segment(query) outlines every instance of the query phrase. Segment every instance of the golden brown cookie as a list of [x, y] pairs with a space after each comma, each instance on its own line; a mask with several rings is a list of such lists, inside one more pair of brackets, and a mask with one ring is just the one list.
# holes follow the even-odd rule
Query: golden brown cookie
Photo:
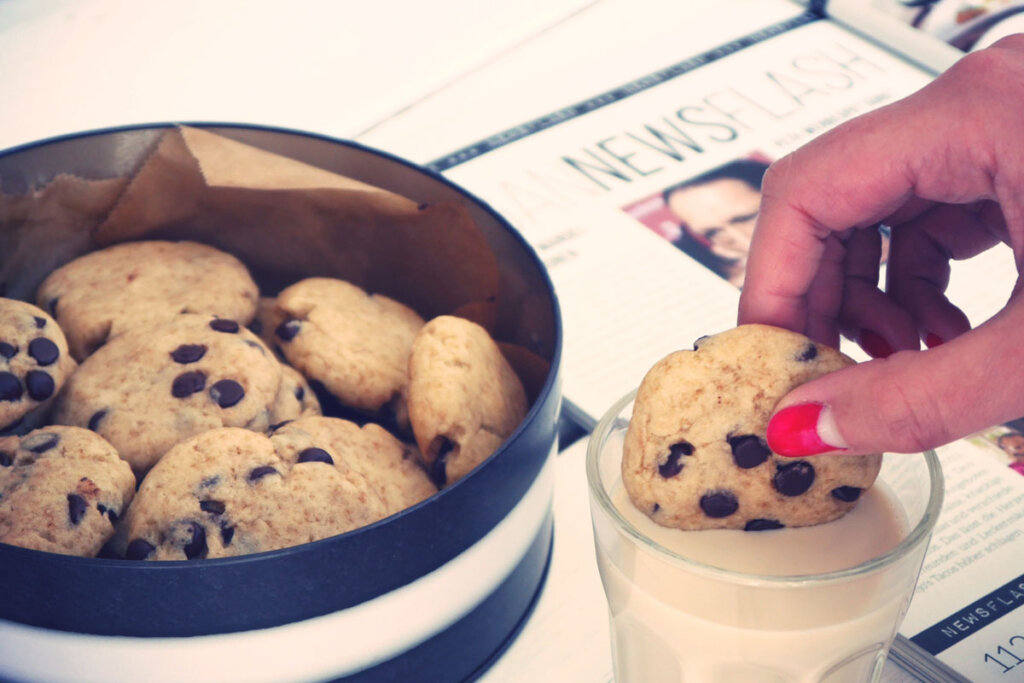
[[174, 560], [236, 556], [288, 547], [329, 537], [378, 521], [432, 494], [435, 490], [403, 445], [374, 424], [363, 428], [336, 418], [311, 417], [292, 422], [268, 436], [246, 430], [226, 428], [206, 432], [174, 446], [146, 476], [119, 534], [119, 547], [127, 559]]
[[779, 400], [796, 386], [854, 363], [837, 351], [791, 331], [762, 325], [744, 325], [698, 341], [694, 351], [676, 351], [654, 365], [640, 384], [626, 437], [622, 465], [623, 483], [633, 503], [660, 525], [682, 529], [728, 528], [758, 530], [823, 523], [842, 516], [854, 506], [862, 490], [873, 484], [881, 465], [881, 455], [786, 458], [770, 452], [765, 440], [766, 425]]
[[37, 293], [37, 303], [52, 314], [64, 330], [73, 357], [80, 362], [111, 338], [131, 328], [168, 319], [181, 313], [207, 314], [248, 324], [254, 315], [258, 293], [257, 287], [244, 264], [232, 255], [210, 246], [194, 242], [140, 241], [119, 244], [81, 256], [51, 273], [40, 286]]
[[131, 502], [135, 489], [135, 479], [129, 467], [107, 441], [90, 431], [76, 427], [50, 426], [32, 432], [22, 437], [0, 437], [0, 542], [50, 552], [88, 557], [95, 556], [115, 532], [115, 523]]
[[464, 476], [496, 450], [520, 424], [526, 414], [527, 402], [522, 383], [486, 330], [473, 322], [452, 316], [440, 316], [427, 323], [415, 338], [410, 356], [408, 399], [409, 417], [417, 443], [430, 469], [431, 478], [440, 487], [453, 483]]
[[0, 298], [0, 435], [26, 433], [43, 423], [50, 406], [67, 379], [78, 365], [69, 353], [65, 336], [53, 318], [36, 306], [17, 300]]
[[57, 423], [75, 425], [94, 430], [109, 441], [140, 477], [153, 466], [165, 451], [178, 442], [206, 430], [226, 426], [265, 431], [271, 423], [271, 411], [277, 401], [282, 377], [281, 364], [256, 336], [233, 320], [185, 313], [165, 321], [131, 329], [114, 338], [83, 362], [67, 383], [54, 408], [52, 419]]
[[419, 315], [401, 303], [380, 295], [369, 294], [348, 282], [326, 278], [308, 278], [288, 287], [277, 296], [276, 305], [284, 320], [274, 330], [275, 341], [287, 360], [309, 380], [320, 384], [345, 406], [372, 415], [377, 415], [388, 408], [401, 425], [403, 391], [407, 382], [408, 357], [413, 338], [424, 322]]

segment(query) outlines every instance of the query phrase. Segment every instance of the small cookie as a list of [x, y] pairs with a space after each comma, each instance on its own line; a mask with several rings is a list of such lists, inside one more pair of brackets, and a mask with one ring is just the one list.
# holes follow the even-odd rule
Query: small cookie
[[441, 488], [460, 479], [495, 451], [521, 423], [527, 411], [527, 399], [522, 383], [486, 330], [475, 323], [454, 316], [440, 316], [427, 323], [415, 338], [410, 356], [408, 399], [409, 415], [414, 434], [434, 482]]
[[107, 441], [90, 431], [76, 427], [49, 426], [20, 437], [0, 437], [0, 542], [55, 553], [93, 557], [114, 534], [116, 521], [128, 506], [135, 492], [135, 479], [130, 468]]
[[288, 287], [277, 296], [276, 305], [285, 318], [274, 330], [276, 344], [290, 363], [312, 382], [318, 382], [344, 405], [371, 415], [388, 408], [401, 421], [404, 388], [407, 383], [407, 365], [412, 340], [424, 323], [420, 316], [403, 304], [381, 295], [368, 294], [358, 287], [340, 280], [325, 278], [308, 278]]
[[373, 523], [434, 492], [423, 474], [418, 494], [398, 482], [403, 462], [409, 459], [402, 445], [376, 425], [362, 429], [338, 419], [313, 417], [291, 423], [269, 437], [245, 430], [228, 428], [209, 431], [178, 444], [165, 455], [144, 480], [119, 535], [119, 544], [126, 559], [173, 560], [225, 557], [279, 549], [322, 539]]
[[284, 360], [283, 354], [278, 346], [278, 342], [274, 332], [285, 319], [285, 314], [278, 309], [276, 303], [276, 298], [262, 296], [258, 299], [254, 317], [248, 325], [249, 329], [261, 339], [280, 359]]
[[625, 441], [622, 468], [623, 483], [634, 505], [661, 525], [681, 529], [732, 528], [752, 531], [823, 523], [840, 517], [854, 506], [862, 490], [873, 484], [881, 465], [881, 455], [832, 456], [809, 459], [781, 457], [769, 451], [765, 439], [766, 424], [779, 400], [795, 387], [817, 377], [853, 364], [852, 360], [837, 351], [791, 331], [762, 325], [745, 325], [697, 341], [694, 351], [678, 351], [662, 359], [647, 373], [638, 391]]
[[67, 383], [56, 404], [53, 415], [54, 422], [90, 428], [111, 442], [138, 475], [143, 475], [173, 444], [206, 430], [226, 426], [265, 431], [270, 424], [270, 412], [277, 399], [282, 376], [281, 365], [256, 336], [233, 320], [185, 313], [167, 321], [131, 329], [114, 338], [86, 360]]
[[194, 242], [145, 241], [123, 243], [87, 254], [57, 269], [41, 284], [37, 293], [37, 303], [55, 317], [65, 332], [72, 355], [80, 362], [111, 338], [133, 327], [160, 321], [185, 313], [207, 314], [248, 323], [255, 312], [258, 290], [246, 267], [235, 257], [212, 247]]
[[318, 416], [322, 413], [319, 401], [306, 380], [298, 371], [286, 364], [281, 364], [281, 370], [282, 374], [278, 392], [274, 402], [270, 409], [269, 423], [272, 427], [286, 421], [290, 421], [307, 416]]
[[0, 298], [0, 434], [23, 434], [42, 424], [52, 402], [77, 365], [69, 353], [64, 334], [52, 317], [33, 305], [17, 300]]

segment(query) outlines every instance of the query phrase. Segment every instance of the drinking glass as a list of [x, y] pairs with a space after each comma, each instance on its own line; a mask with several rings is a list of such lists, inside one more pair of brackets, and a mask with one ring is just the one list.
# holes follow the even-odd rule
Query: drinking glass
[[[654, 683], [734, 681], [761, 683], [878, 681], [889, 649], [908, 606], [942, 502], [942, 473], [935, 453], [885, 455], [876, 485], [890, 492], [906, 534], [896, 546], [850, 567], [826, 572], [780, 576], [755, 574], [707, 564], [665, 548], [629, 521], [620, 506], [631, 504], [621, 490], [621, 464], [624, 440], [636, 391], [617, 402], [599, 422], [589, 441], [586, 464], [598, 565], [608, 604], [616, 681]], [[789, 529], [764, 532], [728, 532], [783, 534]]]

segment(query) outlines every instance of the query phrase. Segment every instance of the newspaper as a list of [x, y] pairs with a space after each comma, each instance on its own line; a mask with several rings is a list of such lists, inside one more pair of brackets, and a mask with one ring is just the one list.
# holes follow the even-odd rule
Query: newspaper
[[[924, 35], [924, 44], [942, 46], [919, 60], [888, 47], [814, 11], [783, 0], [719, 3], [718, 15], [703, 13], [705, 46], [579, 100], [570, 100], [466, 144], [466, 136], [450, 152], [424, 158], [423, 149], [437, 149], [440, 132], [418, 130], [422, 143], [396, 147], [487, 200], [522, 232], [547, 265], [563, 308], [564, 327], [563, 385], [568, 413], [589, 429], [613, 402], [634, 387], [654, 361], [700, 337], [734, 325], [744, 260], [742, 243], [757, 210], [760, 175], [768, 163], [845, 120], [913, 92], [954, 60], [948, 45]], [[947, 481], [947, 500], [892, 658], [922, 680], [1007, 681], [1024, 670], [1024, 546], [1024, 478], [1016, 469], [1024, 460], [1023, 425], [1008, 423], [939, 450]], [[977, 326], [1001, 308], [1017, 277], [1010, 249], [996, 248], [970, 261], [954, 263], [948, 294]], [[732, 245], [718, 243], [712, 231], [725, 224], [736, 227]], [[539, 91], [545, 89], [544, 73], [532, 70]], [[853, 346], [842, 349], [859, 360], [867, 357]], [[415, 116], [402, 124], [415, 131]]]

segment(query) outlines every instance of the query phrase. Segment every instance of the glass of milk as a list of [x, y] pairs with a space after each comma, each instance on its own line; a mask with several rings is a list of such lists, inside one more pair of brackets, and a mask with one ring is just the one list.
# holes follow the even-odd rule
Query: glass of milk
[[732, 682], [757, 683], [828, 683], [877, 681], [886, 655], [910, 601], [942, 499], [942, 474], [935, 453], [886, 455], [876, 484], [864, 493], [853, 511], [836, 521], [817, 526], [751, 532], [736, 530], [682, 531], [658, 526], [632, 505], [622, 487], [620, 468], [625, 435], [635, 392], [616, 403], [595, 428], [588, 447], [587, 468], [598, 565], [608, 602], [616, 680], [620, 683]]

